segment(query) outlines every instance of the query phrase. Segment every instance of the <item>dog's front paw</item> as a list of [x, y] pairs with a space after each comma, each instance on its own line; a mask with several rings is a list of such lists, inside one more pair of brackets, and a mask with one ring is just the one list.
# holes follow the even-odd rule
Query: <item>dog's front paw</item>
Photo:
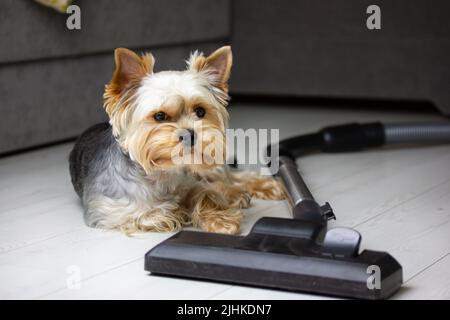
[[277, 179], [270, 177], [251, 177], [245, 182], [247, 191], [253, 196], [258, 199], [269, 200], [282, 200], [286, 199], [286, 192], [284, 187], [281, 182]]
[[209, 232], [228, 234], [237, 234], [240, 229], [240, 225], [242, 217], [242, 214], [240, 210], [233, 209], [229, 209], [229, 210], [210, 212], [207, 214], [203, 215], [199, 223], [199, 227], [203, 230]]
[[252, 198], [251, 194], [245, 191], [241, 190], [241, 188], [235, 188], [236, 190], [229, 193], [228, 197], [230, 204], [229, 204], [231, 208], [245, 209], [249, 207], [250, 206], [251, 198]]

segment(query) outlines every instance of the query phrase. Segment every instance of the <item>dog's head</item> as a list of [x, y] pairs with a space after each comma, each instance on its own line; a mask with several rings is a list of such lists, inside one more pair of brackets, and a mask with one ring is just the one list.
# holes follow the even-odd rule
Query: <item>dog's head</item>
[[104, 107], [109, 116], [115, 137], [124, 151], [148, 173], [157, 170], [168, 170], [172, 168], [186, 167], [196, 171], [224, 163], [225, 151], [225, 130], [228, 124], [228, 113], [226, 109], [228, 102], [228, 83], [232, 62], [231, 48], [227, 46], [219, 49], [207, 57], [198, 52], [192, 53], [187, 63], [187, 69], [183, 71], [171, 71], [153, 72], [155, 60], [151, 54], [138, 55], [132, 51], [122, 48], [115, 49], [116, 68], [111, 81], [106, 87], [104, 97]]

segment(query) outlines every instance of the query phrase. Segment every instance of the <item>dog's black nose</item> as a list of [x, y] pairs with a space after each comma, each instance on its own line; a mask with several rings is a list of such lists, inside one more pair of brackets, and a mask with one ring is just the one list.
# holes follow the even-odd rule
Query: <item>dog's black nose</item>
[[179, 136], [179, 141], [181, 141], [184, 145], [188, 146], [192, 146], [195, 144], [196, 136], [195, 132], [191, 129], [183, 129]]

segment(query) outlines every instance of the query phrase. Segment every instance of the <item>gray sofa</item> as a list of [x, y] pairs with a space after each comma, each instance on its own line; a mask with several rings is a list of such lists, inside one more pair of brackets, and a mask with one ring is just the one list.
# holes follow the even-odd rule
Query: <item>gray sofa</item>
[[[235, 93], [318, 97], [429, 101], [444, 112], [450, 115], [450, 0], [347, 0], [343, 1], [285, 0], [244, 0], [233, 2], [233, 29], [232, 42], [236, 60], [233, 77], [233, 89]], [[366, 26], [366, 8], [373, 3], [381, 7], [381, 30], [368, 30]]]
[[366, 0], [326, 1], [298, 0], [161, 0], [79, 0], [74, 2], [82, 8], [82, 30], [70, 31], [65, 26], [66, 16], [27, 0], [1, 0], [0, 8], [0, 154], [75, 137], [85, 128], [106, 118], [101, 107], [103, 87], [113, 72], [113, 49], [122, 46], [142, 51], [151, 50], [156, 58], [156, 69], [182, 68], [184, 60], [190, 51], [198, 48], [206, 52], [226, 43], [232, 43], [235, 58], [230, 89], [232, 94], [310, 97], [355, 98], [429, 101], [446, 113], [450, 113], [450, 24], [448, 20], [450, 0], [380, 0], [376, 2], [382, 8], [382, 30], [370, 31], [365, 27], [366, 7], [373, 2]]

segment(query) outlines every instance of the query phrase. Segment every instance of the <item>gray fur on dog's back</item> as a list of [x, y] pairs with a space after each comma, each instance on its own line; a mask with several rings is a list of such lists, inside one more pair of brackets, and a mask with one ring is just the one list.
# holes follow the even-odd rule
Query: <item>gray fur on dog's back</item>
[[88, 177], [95, 176], [102, 162], [102, 159], [107, 150], [114, 148], [119, 148], [112, 134], [111, 126], [105, 122], [93, 126], [83, 132], [76, 142], [73, 149], [70, 154], [69, 160], [71, 180], [75, 190], [81, 199], [82, 198], [84, 186]]
[[75, 190], [80, 198], [85, 209], [84, 217], [87, 224], [94, 227], [101, 219], [105, 218], [98, 209], [92, 205], [100, 197], [112, 199], [118, 199], [122, 198], [133, 199], [134, 190], [141, 188], [140, 177], [138, 170], [135, 165], [129, 158], [120, 148], [112, 133], [112, 129], [108, 123], [100, 123], [86, 130], [77, 140], [71, 153], [69, 158], [71, 179]]

